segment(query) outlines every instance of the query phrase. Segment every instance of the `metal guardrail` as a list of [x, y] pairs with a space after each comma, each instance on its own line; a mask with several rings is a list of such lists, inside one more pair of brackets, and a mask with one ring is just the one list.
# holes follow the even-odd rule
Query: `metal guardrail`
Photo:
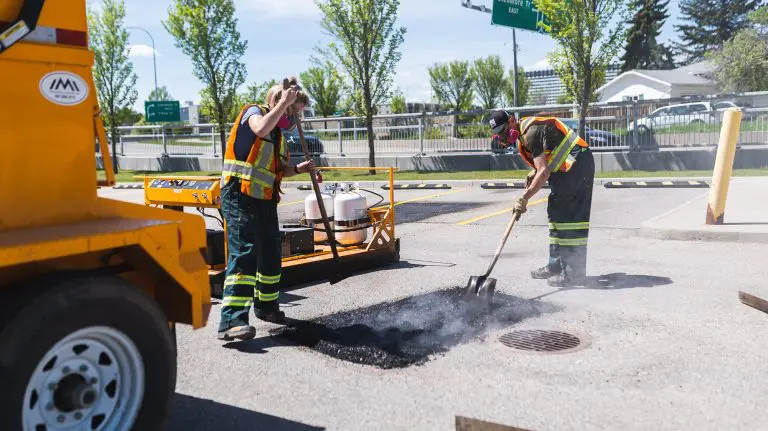
[[[647, 150], [705, 147], [717, 145], [723, 112], [729, 105], [741, 105], [743, 116], [739, 141], [740, 145], [768, 145], [768, 92], [715, 98], [692, 98], [596, 104], [590, 107], [585, 138], [596, 151]], [[490, 111], [416, 113], [375, 116], [373, 123], [374, 147], [377, 154], [422, 154], [489, 152], [499, 152], [504, 150], [492, 147], [491, 133], [487, 123]], [[120, 127], [120, 139], [117, 148], [120, 155], [166, 156], [221, 156], [218, 128], [210, 123], [185, 126], [164, 126], [160, 125]], [[331, 117], [327, 118], [307, 118], [303, 120], [305, 136], [313, 153], [331, 155], [368, 155], [368, 132], [362, 117]], [[533, 114], [555, 116], [562, 119], [576, 131], [578, 126], [573, 105], [549, 105], [507, 108], [519, 117]], [[292, 153], [301, 153], [298, 143], [289, 143]], [[232, 125], [226, 125], [227, 136]]]

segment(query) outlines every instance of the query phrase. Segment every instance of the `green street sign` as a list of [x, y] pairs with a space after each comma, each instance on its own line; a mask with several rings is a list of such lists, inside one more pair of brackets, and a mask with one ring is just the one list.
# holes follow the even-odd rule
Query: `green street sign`
[[494, 0], [491, 16], [491, 20], [492, 24], [541, 33], [548, 33], [551, 27], [551, 23], [544, 15], [544, 14], [536, 9], [532, 0]]
[[179, 101], [145, 101], [145, 118], [147, 122], [180, 122], [180, 105]]

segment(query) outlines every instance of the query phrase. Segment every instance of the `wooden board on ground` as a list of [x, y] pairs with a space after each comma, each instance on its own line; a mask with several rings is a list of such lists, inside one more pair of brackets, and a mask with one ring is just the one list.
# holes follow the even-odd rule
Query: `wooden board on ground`
[[765, 313], [768, 314], [768, 301], [747, 293], [739, 291], [739, 298], [742, 303]]
[[521, 428], [513, 427], [464, 417], [460, 416], [456, 416], [456, 431], [531, 431]]

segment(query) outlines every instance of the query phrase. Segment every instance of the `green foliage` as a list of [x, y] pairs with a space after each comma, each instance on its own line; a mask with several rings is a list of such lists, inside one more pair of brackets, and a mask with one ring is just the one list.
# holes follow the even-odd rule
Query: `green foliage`
[[476, 78], [474, 82], [475, 90], [484, 109], [493, 109], [498, 107], [502, 104], [507, 85], [504, 76], [504, 67], [499, 56], [494, 55], [486, 58], [479, 58], [474, 61], [473, 71]]
[[117, 141], [117, 127], [120, 123], [120, 113], [131, 106], [138, 99], [138, 92], [136, 88], [137, 75], [133, 72], [133, 66], [129, 59], [128, 39], [129, 35], [124, 26], [125, 12], [125, 3], [121, 0], [104, 0], [100, 13], [94, 10], [89, 10], [88, 16], [89, 30], [89, 46], [94, 55], [93, 77], [105, 126], [110, 132], [113, 143]]
[[303, 87], [314, 102], [315, 110], [323, 117], [328, 117], [333, 115], [338, 111], [345, 87], [344, 82], [341, 75], [334, 65], [330, 61], [326, 61], [321, 66], [311, 67], [306, 71], [300, 74], [300, 80]]
[[364, 115], [368, 133], [369, 155], [370, 166], [375, 167], [375, 156], [373, 126], [375, 107], [388, 99], [396, 67], [402, 56], [399, 49], [404, 40], [405, 27], [396, 27], [399, 0], [315, 0], [323, 16], [321, 23], [322, 27], [333, 39], [326, 50], [318, 50], [322, 55], [340, 65], [352, 82], [353, 90], [352, 94], [354, 109]]
[[[233, 120], [232, 112], [236, 112], [238, 106], [242, 101], [236, 90], [245, 82], [246, 70], [245, 65], [241, 61], [247, 47], [247, 42], [241, 40], [240, 34], [237, 30], [237, 20], [235, 16], [235, 6], [233, 0], [174, 0], [173, 5], [169, 8], [167, 21], [163, 21], [163, 25], [174, 39], [176, 47], [191, 59], [193, 64], [193, 74], [205, 84], [204, 97], [208, 98], [206, 110], [212, 121], [220, 125], [224, 125]], [[222, 154], [226, 149], [225, 128], [219, 127]]]
[[141, 122], [144, 118], [143, 114], [139, 112], [135, 111], [130, 107], [123, 107], [118, 111], [117, 116], [117, 126], [131, 126]]
[[680, 0], [681, 21], [685, 23], [674, 27], [680, 34], [681, 42], [675, 44], [678, 51], [685, 56], [684, 64], [691, 64], [705, 59], [706, 53], [721, 48], [725, 42], [733, 38], [739, 30], [747, 26], [748, 14], [756, 9], [760, 5], [760, 0]]
[[245, 104], [251, 103], [266, 104], [266, 94], [269, 89], [270, 88], [278, 84], [277, 80], [273, 79], [260, 83], [253, 83], [248, 85], [245, 93], [241, 96]]
[[391, 109], [393, 114], [398, 114], [407, 113], [407, 109], [405, 97], [399, 89], [395, 91], [391, 100]]
[[604, 83], [607, 67], [617, 55], [625, 34], [623, 23], [628, 19], [628, 10], [624, 0], [571, 0], [566, 2], [559, 0], [534, 0], [535, 6], [549, 18], [552, 24], [550, 34], [558, 44], [558, 48], [552, 53], [548, 54], [548, 58], [558, 76], [564, 84], [568, 94], [578, 104], [580, 121], [579, 133], [583, 136], [585, 132], [585, 118], [590, 101], [595, 95], [596, 90]]
[[622, 65], [621, 71], [624, 72], [633, 69], [655, 70], [660, 69], [670, 69], [675, 67], [674, 55], [670, 47], [659, 43], [657, 39], [666, 20], [669, 16], [667, 8], [670, 0], [631, 0], [630, 8], [637, 11], [631, 21], [629, 21], [630, 27], [627, 33], [624, 55], [621, 59]]
[[171, 101], [176, 100], [171, 95], [165, 86], [161, 86], [156, 89], [153, 89], [150, 93], [147, 100], [150, 101]]
[[555, 103], [558, 104], [572, 104], [573, 102], [571, 97], [567, 94], [561, 94], [561, 95], [557, 97]]
[[[517, 75], [518, 79], [518, 86], [519, 94], [518, 99], [520, 106], [525, 106], [528, 102], [531, 83], [525, 75], [523, 68], [518, 67]], [[504, 88], [505, 101], [507, 106], [511, 106], [514, 105], [514, 79], [513, 70], [509, 69]]]
[[455, 60], [449, 63], [437, 63], [429, 67], [430, 83], [437, 98], [451, 110], [459, 111], [471, 109], [474, 96], [473, 86], [476, 79], [475, 72], [470, 66], [468, 61]]
[[722, 90], [735, 92], [762, 91], [768, 89], [768, 6], [764, 6], [749, 15], [751, 26], [738, 31], [734, 38], [726, 42], [721, 49], [708, 53], [707, 58], [712, 60], [715, 65], [714, 75]]

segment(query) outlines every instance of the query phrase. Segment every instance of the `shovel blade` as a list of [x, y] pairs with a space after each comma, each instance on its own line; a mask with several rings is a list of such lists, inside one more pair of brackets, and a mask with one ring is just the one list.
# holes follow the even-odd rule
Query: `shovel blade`
[[483, 281], [482, 285], [478, 288], [478, 296], [483, 300], [487, 302], [491, 300], [494, 294], [497, 281], [495, 278], [488, 278]]
[[485, 281], [485, 277], [481, 276], [471, 276], [468, 282], [464, 292], [463, 299], [466, 300], [470, 300], [474, 299], [477, 295], [480, 288]]

